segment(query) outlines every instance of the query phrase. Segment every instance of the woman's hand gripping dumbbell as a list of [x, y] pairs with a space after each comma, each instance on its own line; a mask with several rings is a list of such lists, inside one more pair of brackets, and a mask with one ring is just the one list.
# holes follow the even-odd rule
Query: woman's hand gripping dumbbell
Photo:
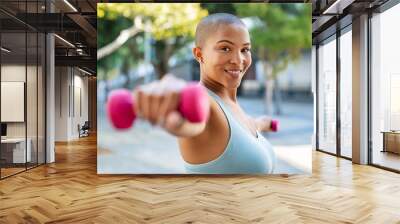
[[[116, 90], [110, 93], [107, 104], [107, 114], [114, 127], [118, 129], [126, 129], [131, 127], [137, 117], [147, 120], [154, 125], [157, 124], [161, 126], [171, 133], [177, 135], [184, 136], [195, 132], [199, 125], [204, 125], [208, 117], [210, 109], [208, 95], [204, 87], [196, 83], [186, 83], [179, 79], [177, 79], [170, 75], [166, 75], [162, 80], [138, 87], [133, 93], [125, 89]], [[184, 127], [185, 130], [180, 130]]]
[[271, 117], [267, 116], [262, 116], [257, 118], [256, 117], [255, 121], [257, 125], [257, 129], [262, 131], [269, 132], [277, 132], [278, 130], [279, 125], [279, 121], [276, 119], [272, 119]]

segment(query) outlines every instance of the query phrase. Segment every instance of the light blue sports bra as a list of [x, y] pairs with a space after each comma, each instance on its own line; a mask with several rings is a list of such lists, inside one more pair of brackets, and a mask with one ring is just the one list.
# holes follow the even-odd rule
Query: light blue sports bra
[[230, 133], [228, 143], [223, 153], [217, 158], [206, 163], [198, 164], [191, 164], [184, 161], [185, 168], [188, 173], [215, 174], [267, 174], [272, 173], [276, 160], [272, 145], [257, 131], [257, 137], [254, 137], [249, 130], [245, 128], [236, 120], [228, 106], [224, 103], [220, 97], [210, 90], [208, 90], [209, 94], [214, 98], [224, 113], [228, 123]]

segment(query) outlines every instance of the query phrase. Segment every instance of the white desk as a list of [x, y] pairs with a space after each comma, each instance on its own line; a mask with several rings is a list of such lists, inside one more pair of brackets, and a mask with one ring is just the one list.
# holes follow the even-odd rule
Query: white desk
[[25, 138], [7, 138], [5, 139], [1, 139], [1, 144], [4, 145], [14, 145], [13, 152], [13, 163], [25, 163], [25, 160], [27, 157], [27, 161], [26, 162], [31, 162], [31, 143], [32, 143], [30, 138], [27, 138], [27, 146], [26, 155], [25, 152]]

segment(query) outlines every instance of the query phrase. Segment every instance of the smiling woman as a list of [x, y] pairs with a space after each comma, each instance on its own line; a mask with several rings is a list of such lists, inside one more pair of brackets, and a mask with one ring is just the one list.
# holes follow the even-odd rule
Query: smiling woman
[[[249, 117], [242, 109], [237, 100], [237, 90], [245, 73], [251, 64], [250, 41], [249, 33], [244, 23], [236, 16], [224, 13], [217, 13], [204, 18], [197, 27], [196, 32], [195, 46], [193, 53], [200, 66], [201, 83], [209, 90], [211, 105], [211, 116], [202, 133], [192, 138], [180, 138], [179, 141], [183, 158], [186, 162], [186, 168], [192, 172], [201, 173], [272, 173], [275, 162], [275, 156], [271, 145], [257, 132], [262, 131], [269, 131], [270, 121], [266, 121], [267, 125], [261, 126], [257, 125], [257, 121]], [[206, 148], [208, 152], [204, 153]]]
[[[295, 57], [286, 58], [281, 56], [297, 52], [288, 40], [294, 35], [299, 41], [308, 32], [292, 32], [288, 37], [284, 29], [271, 29], [276, 26], [298, 31], [302, 17], [309, 22], [311, 14], [298, 13], [305, 5], [255, 4], [181, 4], [175, 3], [133, 4], [99, 4], [98, 25], [99, 52], [119, 38], [120, 33], [134, 26], [139, 19], [148, 28], [132, 36], [114, 52], [98, 60], [98, 70], [100, 75], [98, 80], [99, 92], [98, 105], [100, 118], [98, 170], [99, 174], [277, 174], [310, 173], [310, 154], [300, 150], [284, 151], [288, 145], [297, 144], [307, 145], [312, 128], [312, 100], [291, 102], [292, 96], [277, 98], [278, 90], [285, 94], [288, 88], [298, 97], [297, 82], [293, 78], [311, 74], [305, 62], [311, 59], [304, 54], [299, 64], [305, 67], [298, 70], [297, 64], [289, 73], [281, 60], [294, 64]], [[264, 108], [271, 108], [264, 97], [267, 89], [271, 92], [270, 84], [272, 77], [277, 77], [276, 64], [284, 77], [274, 91], [273, 101], [280, 101], [287, 110], [282, 114], [273, 114]], [[192, 120], [186, 115], [194, 114], [208, 114], [204, 119]], [[197, 95], [188, 90], [193, 81], [202, 94]], [[267, 15], [278, 11], [282, 19], [277, 21]], [[280, 39], [279, 43], [270, 43], [265, 39]], [[270, 117], [276, 115], [281, 124]], [[185, 94], [196, 95], [188, 100]], [[275, 134], [280, 125], [285, 128]], [[257, 88], [247, 84], [257, 84]]]
[[272, 173], [275, 165], [275, 154], [271, 144], [258, 132], [265, 131], [271, 131], [271, 119], [266, 118], [260, 119], [254, 119], [247, 115], [240, 106], [237, 100], [237, 90], [245, 73], [251, 64], [250, 41], [249, 33], [243, 22], [236, 16], [224, 13], [216, 13], [202, 19], [197, 27], [195, 38], [196, 45], [192, 51], [200, 66], [200, 84], [206, 88], [208, 93], [210, 116], [205, 120], [195, 123], [189, 121], [178, 112], [179, 94], [186, 85], [184, 81], [170, 75], [166, 76], [161, 80], [140, 87], [134, 92], [135, 100], [135, 114], [153, 124], [158, 124], [171, 134], [178, 137], [181, 155], [184, 161], [184, 165], [188, 173], [213, 173], [217, 174], [254, 173], [264, 174]]

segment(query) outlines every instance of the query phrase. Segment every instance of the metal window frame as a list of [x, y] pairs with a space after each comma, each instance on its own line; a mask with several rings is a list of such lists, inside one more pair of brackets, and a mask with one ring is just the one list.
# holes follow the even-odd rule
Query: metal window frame
[[[316, 151], [322, 152], [331, 155], [348, 160], [352, 161], [352, 158], [342, 155], [341, 148], [341, 122], [340, 109], [341, 98], [340, 93], [341, 69], [340, 60], [341, 62], [340, 53], [340, 41], [341, 43], [340, 37], [346, 33], [352, 30], [348, 28], [353, 24], [351, 23], [341, 28], [337, 22], [336, 27], [336, 32], [333, 34], [320, 41], [316, 45], [316, 88], [317, 86], [316, 93], [317, 97], [316, 98], [316, 130]], [[331, 41], [336, 41], [336, 102], [336, 152], [334, 153], [328, 151], [323, 149], [320, 149], [319, 144], [319, 100], [319, 75], [320, 77], [319, 70], [319, 53], [318, 49], [319, 49], [321, 43], [328, 43]], [[334, 38], [331, 36], [335, 36]]]
[[[368, 14], [367, 47], [368, 45], [367, 64], [368, 67], [367, 72], [367, 85], [368, 90], [367, 101], [368, 112], [367, 110], [368, 122], [367, 126], [368, 128], [368, 161], [367, 165], [379, 168], [385, 170], [397, 173], [400, 173], [400, 170], [378, 164], [373, 163], [373, 153], [372, 130], [372, 91], [373, 91], [371, 83], [372, 79], [372, 31], [371, 27], [372, 13], [382, 13], [400, 3], [400, 0], [389, 0], [379, 7], [374, 9], [367, 12]], [[341, 155], [340, 134], [341, 130], [340, 121], [340, 85], [340, 65], [338, 65], [340, 62], [340, 49], [337, 47], [340, 46], [340, 36], [347, 32], [342, 33], [339, 31], [344, 31], [348, 26], [353, 24], [351, 22], [349, 25], [343, 28], [339, 30], [337, 29], [335, 38], [337, 51], [336, 52], [337, 59], [336, 64], [337, 72], [336, 88], [337, 86], [336, 99], [337, 104], [336, 107], [336, 128], [337, 126], [336, 135], [336, 143], [337, 149], [335, 154], [319, 148], [319, 86], [319, 52], [318, 50], [321, 43], [329, 39], [333, 34], [320, 41], [316, 45], [316, 121], [316, 151], [322, 152], [334, 156], [352, 161], [352, 158]]]

